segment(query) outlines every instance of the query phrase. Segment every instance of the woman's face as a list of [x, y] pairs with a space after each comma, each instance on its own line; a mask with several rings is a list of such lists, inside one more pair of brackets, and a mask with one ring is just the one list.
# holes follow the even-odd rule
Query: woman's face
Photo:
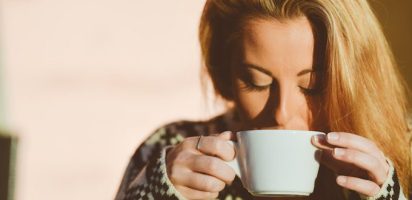
[[276, 20], [252, 20], [246, 25], [246, 29], [243, 33], [242, 38], [241, 59], [234, 61], [234, 70], [235, 102], [240, 113], [243, 129], [285, 129], [306, 130], [315, 129], [312, 126], [314, 115], [312, 111], [316, 109], [312, 102], [317, 92], [315, 87], [314, 58], [314, 37], [310, 23], [305, 16], [294, 19], [286, 20], [281, 22]]

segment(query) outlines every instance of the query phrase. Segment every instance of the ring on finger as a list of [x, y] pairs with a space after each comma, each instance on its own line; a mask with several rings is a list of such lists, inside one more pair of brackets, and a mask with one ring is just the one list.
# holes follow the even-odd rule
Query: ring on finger
[[200, 135], [197, 142], [196, 146], [196, 150], [200, 151], [200, 148], [201, 140], [203, 136], [204, 135]]

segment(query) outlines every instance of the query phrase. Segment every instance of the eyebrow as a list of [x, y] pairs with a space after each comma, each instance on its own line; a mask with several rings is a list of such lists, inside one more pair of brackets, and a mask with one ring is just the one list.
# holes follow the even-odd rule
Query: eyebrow
[[257, 66], [253, 64], [247, 63], [243, 63], [243, 65], [249, 68], [252, 68], [257, 70], [269, 76], [273, 77], [272, 73], [269, 71], [261, 67]]
[[[272, 73], [266, 69], [256, 65], [248, 63], [243, 63], [244, 66], [255, 69], [269, 76], [273, 77]], [[296, 75], [298, 76], [302, 76], [308, 73], [314, 72], [314, 70], [310, 68], [306, 69], [305, 69], [301, 71]]]
[[314, 72], [314, 70], [312, 69], [305, 69], [301, 71], [296, 75], [298, 76], [302, 76], [308, 73]]

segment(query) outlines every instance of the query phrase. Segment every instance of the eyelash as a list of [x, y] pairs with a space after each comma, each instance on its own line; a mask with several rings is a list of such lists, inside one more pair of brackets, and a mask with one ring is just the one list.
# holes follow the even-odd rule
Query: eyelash
[[319, 92], [317, 89], [315, 89], [305, 88], [300, 86], [299, 87], [302, 93], [308, 96], [314, 96], [320, 93]]
[[245, 85], [243, 88], [245, 91], [256, 92], [260, 92], [265, 90], [269, 88], [272, 84], [264, 86], [259, 86], [255, 85], [252, 83], [247, 81], [243, 81]]
[[[245, 81], [243, 81], [245, 84], [246, 85], [242, 88], [246, 91], [255, 92], [260, 92], [270, 88], [272, 85], [272, 84], [264, 86], [258, 86], [253, 84], [253, 83]], [[300, 86], [299, 87], [300, 91], [305, 95], [310, 96], [314, 96], [318, 94], [318, 90], [316, 89], [305, 88]]]

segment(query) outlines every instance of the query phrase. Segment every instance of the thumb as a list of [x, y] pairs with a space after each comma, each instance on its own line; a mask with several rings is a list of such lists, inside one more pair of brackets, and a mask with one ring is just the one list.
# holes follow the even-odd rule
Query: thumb
[[230, 131], [223, 131], [225, 132], [220, 133], [218, 137], [226, 140], [230, 140], [233, 136], [232, 137], [232, 132]]

